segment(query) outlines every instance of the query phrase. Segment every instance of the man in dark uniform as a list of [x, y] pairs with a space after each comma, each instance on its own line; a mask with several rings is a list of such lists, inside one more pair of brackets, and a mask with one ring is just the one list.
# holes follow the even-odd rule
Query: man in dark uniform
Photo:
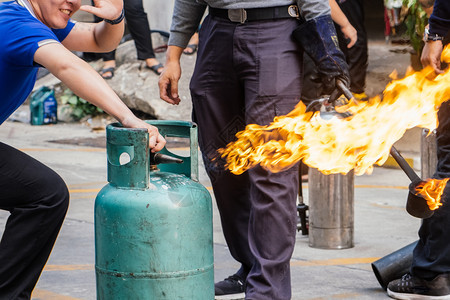
[[294, 248], [297, 222], [296, 205], [298, 182], [298, 170], [296, 166], [284, 172], [272, 173], [260, 167], [256, 167], [236, 176], [225, 169], [222, 160], [217, 160], [217, 150], [235, 139], [235, 134], [251, 123], [266, 125], [273, 121], [275, 116], [288, 114], [300, 100], [302, 81], [302, 58], [303, 50], [309, 53], [318, 65], [319, 73], [330, 89], [335, 87], [336, 77], [348, 83], [347, 68], [344, 56], [338, 48], [336, 33], [331, 19], [328, 1], [318, 0], [252, 0], [248, 1], [224, 0], [176, 0], [165, 67], [159, 81], [161, 98], [171, 104], [179, 104], [178, 81], [181, 75], [180, 57], [191, 36], [198, 27], [206, 8], [210, 11], [200, 27], [197, 60], [190, 87], [193, 104], [193, 120], [199, 124], [199, 143], [208, 175], [211, 180], [221, 219], [224, 235], [231, 254], [242, 266], [235, 274], [215, 284], [216, 297], [245, 292], [246, 299], [261, 300], [286, 300], [291, 298], [290, 261]]

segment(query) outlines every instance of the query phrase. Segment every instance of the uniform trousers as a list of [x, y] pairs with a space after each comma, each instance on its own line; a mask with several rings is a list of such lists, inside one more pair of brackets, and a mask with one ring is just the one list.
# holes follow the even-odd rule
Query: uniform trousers
[[10, 212], [0, 243], [0, 299], [11, 300], [21, 300], [30, 299], [32, 291], [50, 254], [64, 219], [69, 203], [69, 192], [63, 180], [53, 171], [33, 158], [16, 149], [0, 142], [0, 209]]
[[268, 300], [291, 299], [290, 262], [295, 243], [297, 217], [296, 212], [296, 203], [298, 187], [298, 166], [294, 166], [287, 171], [276, 173], [270, 172], [260, 167], [255, 167], [240, 175], [234, 175], [225, 169], [221, 160], [217, 156], [217, 149], [224, 147], [235, 138], [235, 134], [250, 123], [265, 125], [271, 123], [276, 115], [285, 115], [293, 109], [300, 99], [302, 80], [302, 52], [297, 44], [291, 39], [291, 33], [299, 25], [295, 18], [234, 23], [224, 18], [208, 15], [202, 24], [199, 34], [199, 46], [196, 64], [190, 85], [193, 107], [193, 119], [199, 126], [199, 143], [208, 175], [211, 180], [220, 215], [224, 235], [231, 254], [242, 265], [237, 274], [246, 280], [246, 299]]
[[[447, 183], [442, 200], [443, 205], [437, 209], [431, 217], [423, 220], [422, 224], [419, 230], [419, 241], [413, 252], [413, 261], [411, 270], [411, 274], [420, 278], [429, 280], [442, 273], [450, 273], [450, 185]], [[438, 161], [436, 173], [432, 177], [441, 179], [450, 177], [450, 103], [444, 102], [439, 110], [438, 115], [439, 125], [436, 132]]]

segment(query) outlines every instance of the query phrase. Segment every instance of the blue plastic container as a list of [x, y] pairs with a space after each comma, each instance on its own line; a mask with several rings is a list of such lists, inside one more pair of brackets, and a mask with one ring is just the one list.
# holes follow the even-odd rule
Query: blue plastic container
[[48, 87], [44, 86], [32, 93], [30, 103], [30, 121], [31, 125], [36, 125], [57, 124], [57, 102], [55, 98], [54, 91]]

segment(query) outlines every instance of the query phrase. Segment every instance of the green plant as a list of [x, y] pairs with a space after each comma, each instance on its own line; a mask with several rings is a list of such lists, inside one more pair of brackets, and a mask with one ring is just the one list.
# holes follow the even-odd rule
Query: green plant
[[426, 13], [422, 6], [418, 0], [403, 0], [403, 5], [408, 11], [404, 21], [406, 28], [406, 33], [409, 37], [411, 44], [416, 53], [420, 55], [421, 52], [424, 45], [422, 38], [425, 30], [425, 28], [428, 23], [428, 18]]
[[94, 117], [103, 113], [103, 110], [90, 103], [74, 94], [70, 89], [65, 89], [63, 93], [60, 97], [62, 104], [68, 104], [72, 109], [71, 116], [78, 120], [86, 116], [90, 116]]

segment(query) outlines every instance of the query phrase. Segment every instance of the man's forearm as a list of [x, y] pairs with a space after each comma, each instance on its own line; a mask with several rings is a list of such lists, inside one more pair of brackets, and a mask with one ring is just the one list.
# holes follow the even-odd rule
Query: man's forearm
[[331, 10], [331, 16], [334, 22], [338, 24], [339, 26], [344, 27], [350, 25], [350, 24], [347, 18], [340, 8], [336, 1], [337, 0], [329, 0], [329, 2]]
[[166, 63], [175, 63], [179, 62], [184, 49], [184, 48], [176, 46], [170, 45], [167, 50], [166, 55]]

